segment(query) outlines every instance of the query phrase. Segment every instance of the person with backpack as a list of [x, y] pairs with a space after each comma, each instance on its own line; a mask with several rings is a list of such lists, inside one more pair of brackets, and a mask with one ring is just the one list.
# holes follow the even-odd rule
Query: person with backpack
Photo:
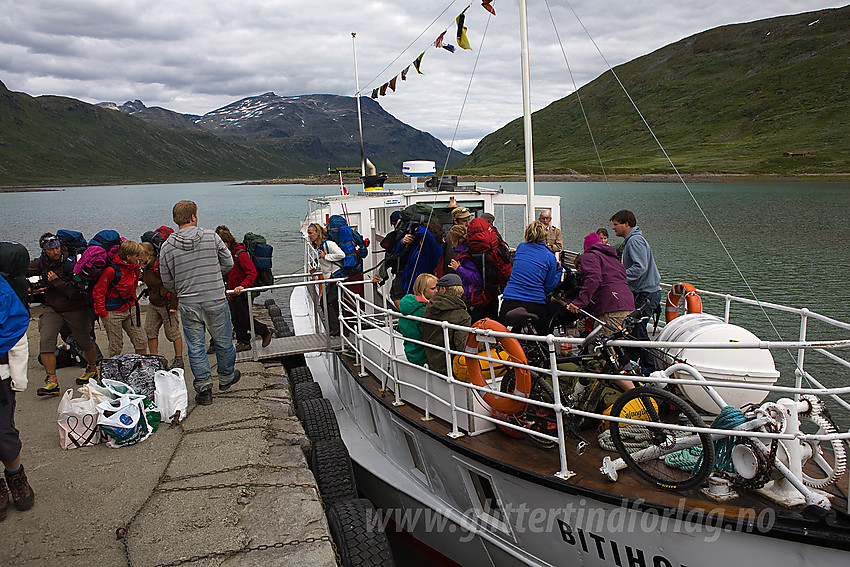
[[530, 313], [537, 315], [536, 329], [538, 334], [544, 335], [548, 333], [547, 323], [552, 316], [549, 312], [547, 295], [551, 293], [560, 281], [561, 270], [554, 255], [546, 246], [547, 229], [542, 222], [534, 221], [525, 228], [524, 242], [519, 244], [515, 253], [511, 275], [502, 295], [502, 302], [499, 317], [500, 322], [504, 324], [508, 312], [518, 307], [523, 307]]
[[[412, 292], [413, 284], [418, 276], [423, 273], [434, 273], [439, 265], [442, 257], [442, 246], [428, 226], [421, 224], [414, 228], [412, 232], [408, 232], [397, 245], [396, 253], [401, 255], [401, 263], [402, 270], [400, 275], [399, 288], [405, 294]], [[436, 219], [432, 219], [436, 225]]]
[[95, 314], [103, 321], [109, 344], [109, 358], [121, 354], [123, 347], [123, 332], [128, 335], [137, 354], [147, 354], [146, 337], [141, 327], [136, 294], [140, 273], [139, 263], [143, 250], [142, 246], [137, 242], [125, 240], [119, 246], [117, 251], [112, 255], [92, 289]]
[[0, 481], [0, 521], [5, 519], [10, 502], [20, 511], [25, 511], [34, 505], [34, 492], [28, 481], [20, 457], [22, 446], [19, 432], [15, 425], [16, 392], [23, 392], [27, 387], [28, 343], [26, 335], [30, 319], [28, 307], [28, 286], [24, 275], [29, 266], [29, 255], [25, 247], [19, 243], [1, 242], [0, 247], [0, 296], [0, 381], [0, 459], [4, 466], [4, 474]]
[[142, 242], [142, 280], [145, 285], [150, 303], [146, 313], [144, 328], [148, 343], [148, 352], [153, 355], [158, 355], [158, 345], [159, 329], [164, 328], [166, 339], [173, 344], [174, 355], [169, 368], [183, 368], [183, 342], [178, 314], [179, 305], [176, 295], [168, 291], [162, 283], [156, 249], [151, 242]]
[[[226, 289], [235, 291], [229, 298], [232, 322], [237, 341], [236, 352], [251, 350], [250, 317], [248, 304], [250, 293], [242, 293], [244, 288], [254, 287], [257, 274], [257, 270], [244, 244], [238, 243], [227, 226], [219, 225], [215, 231], [230, 251], [233, 257], [234, 265], [228, 274]], [[270, 343], [272, 338], [271, 332], [266, 325], [254, 318], [254, 329], [256, 336], [262, 337], [262, 345], [265, 349]]]
[[[323, 277], [327, 279], [337, 277], [333, 274], [337, 272], [339, 263], [344, 259], [346, 254], [334, 240], [330, 239], [322, 226], [317, 223], [313, 223], [308, 226], [307, 235], [309, 241], [319, 256], [318, 265]], [[339, 312], [339, 292], [337, 283], [323, 285], [327, 307], [327, 322], [331, 337], [340, 335]]]
[[219, 390], [227, 390], [241, 379], [241, 372], [235, 368], [236, 353], [232, 341], [232, 325], [222, 274], [229, 272], [233, 265], [232, 255], [218, 235], [211, 231], [198, 227], [197, 206], [193, 201], [181, 200], [173, 206], [172, 216], [179, 229], [163, 243], [160, 254], [160, 267], [163, 284], [171, 293], [177, 293], [184, 335], [186, 340], [190, 365], [194, 378], [193, 386], [197, 394], [195, 400], [200, 405], [209, 405], [213, 403], [212, 389], [213, 383], [209, 360], [205, 351], [205, 334], [208, 330], [215, 344]]
[[[345, 254], [344, 258], [339, 262], [338, 269], [333, 273], [333, 277], [347, 277], [347, 282], [358, 282], [363, 280], [363, 260], [368, 254], [369, 241], [362, 236], [357, 230], [349, 225], [345, 217], [338, 215], [332, 215], [328, 220], [326, 235], [335, 242]], [[348, 286], [348, 290], [364, 298], [364, 287], [361, 283]]]
[[66, 256], [63, 252], [60, 240], [53, 233], [46, 233], [39, 238], [40, 256], [30, 262], [26, 276], [40, 276], [40, 281], [32, 292], [44, 292], [44, 308], [39, 320], [39, 352], [46, 374], [45, 385], [37, 390], [38, 396], [53, 396], [61, 393], [56, 375], [56, 361], [55, 352], [59, 333], [65, 323], [69, 327], [78, 347], [84, 354], [87, 364], [85, 373], [75, 381], [79, 385], [83, 385], [98, 377], [97, 362], [97, 352], [91, 335], [92, 325], [86, 296], [75, 282], [73, 273], [74, 259]]
[[463, 282], [464, 292], [473, 324], [477, 321], [486, 317], [493, 318], [497, 317], [498, 307], [497, 294], [488, 292], [484, 287], [482, 273], [482, 267], [478, 265], [468, 249], [467, 240], [467, 227], [461, 224], [453, 225], [449, 232], [449, 240], [456, 255], [448, 264], [453, 272], [460, 276]]

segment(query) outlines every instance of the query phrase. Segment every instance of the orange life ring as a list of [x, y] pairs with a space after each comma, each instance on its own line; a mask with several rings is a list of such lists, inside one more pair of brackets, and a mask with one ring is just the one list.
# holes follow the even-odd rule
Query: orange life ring
[[[526, 407], [528, 403], [502, 397], [497, 394], [486, 393], [482, 396], [485, 403], [495, 410], [510, 416], [521, 413]], [[518, 341], [510, 337], [498, 337], [498, 342], [501, 346], [510, 356], [510, 361], [522, 364], [527, 364], [527, 359]], [[512, 394], [517, 396], [528, 397], [531, 389], [531, 378], [530, 373], [527, 369], [514, 367], [515, 379], [515, 388]], [[465, 357], [469, 377], [472, 383], [481, 387], [489, 387], [483, 375], [478, 359]], [[487, 318], [477, 321], [472, 328], [495, 330], [499, 332], [508, 332], [507, 328], [499, 322]], [[479, 343], [475, 333], [468, 333], [465, 351], [472, 354], [478, 354]]]
[[673, 286], [667, 297], [665, 313], [665, 321], [669, 323], [674, 319], [678, 317], [678, 307], [683, 295], [686, 300], [687, 313], [702, 313], [702, 309], [701, 300], [696, 289], [692, 284], [681, 282]]

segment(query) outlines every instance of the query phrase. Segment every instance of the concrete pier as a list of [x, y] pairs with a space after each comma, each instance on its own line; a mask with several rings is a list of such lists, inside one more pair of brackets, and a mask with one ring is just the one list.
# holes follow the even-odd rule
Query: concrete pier
[[[36, 495], [33, 509], [21, 513], [11, 506], [6, 519], [0, 523], [4, 566], [110, 566], [203, 565], [332, 566], [336, 564], [324, 512], [305, 455], [310, 443], [294, 413], [288, 378], [279, 362], [238, 362], [243, 379], [226, 393], [214, 388], [214, 403], [208, 407], [195, 405], [192, 376], [185, 354], [190, 413], [179, 426], [162, 425], [150, 438], [134, 446], [113, 449], [103, 444], [71, 450], [60, 449], [56, 413], [59, 397], [38, 398], [36, 391], [43, 383], [44, 371], [37, 361], [39, 308], [35, 308], [29, 330], [30, 361], [28, 390], [17, 394], [16, 424], [23, 442], [22, 461]], [[76, 388], [75, 379], [84, 372], [76, 366], [57, 370], [61, 390]], [[160, 353], [171, 360], [172, 346], [160, 335]], [[98, 325], [98, 344], [106, 348], [106, 337]], [[127, 338], [124, 352], [132, 352]]]

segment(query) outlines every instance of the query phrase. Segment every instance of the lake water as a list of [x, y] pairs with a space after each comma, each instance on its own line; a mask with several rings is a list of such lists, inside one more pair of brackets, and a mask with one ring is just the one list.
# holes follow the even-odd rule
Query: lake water
[[[700, 288], [809, 309], [840, 320], [850, 321], [850, 305], [847, 292], [850, 273], [850, 231], [844, 229], [849, 209], [850, 183], [697, 183], [689, 185], [694, 199], [680, 183], [536, 183], [536, 193], [561, 195], [561, 226], [566, 249], [580, 250], [584, 236], [600, 227], [608, 227], [612, 244], [619, 244], [607, 221], [614, 212], [625, 207], [635, 212], [638, 223], [650, 243], [664, 282], [687, 281]], [[172, 226], [171, 209], [176, 200], [190, 199], [199, 204], [199, 225], [208, 229], [226, 223], [237, 237], [249, 231], [264, 234], [275, 248], [274, 269], [277, 274], [298, 271], [302, 261], [299, 223], [307, 211], [307, 198], [339, 193], [337, 186], [293, 185], [238, 185], [227, 182], [210, 183], [77, 187], [49, 191], [0, 194], [0, 239], [21, 241], [35, 254], [40, 234], [64, 228], [81, 230], [88, 238], [101, 229], [112, 228], [127, 238], [138, 239], [142, 233], [163, 224]], [[799, 317], [773, 317], [771, 322], [756, 308], [735, 311], [747, 314], [746, 326], [764, 340], [796, 340], [799, 330]], [[521, 239], [522, 221], [516, 213], [496, 211], [496, 224], [514, 247]], [[524, 183], [504, 183], [501, 188], [510, 193], [524, 193]], [[781, 371], [789, 370], [790, 355], [776, 354]], [[812, 323], [809, 338], [823, 338], [824, 329]]]

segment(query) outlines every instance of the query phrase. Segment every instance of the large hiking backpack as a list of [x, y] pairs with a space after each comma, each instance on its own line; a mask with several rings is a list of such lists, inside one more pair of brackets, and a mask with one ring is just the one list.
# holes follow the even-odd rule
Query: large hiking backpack
[[512, 267], [509, 248], [495, 227], [482, 218], [474, 218], [467, 228], [467, 246], [470, 254], [476, 261], [477, 265], [481, 265], [481, 271], [485, 289], [501, 293], [510, 278]]
[[83, 252], [88, 246], [88, 244], [82, 233], [78, 231], [63, 229], [57, 231], [56, 236], [62, 245], [63, 251], [67, 257], [75, 257]]
[[423, 225], [427, 226], [433, 214], [433, 210], [432, 206], [421, 202], [410, 205], [401, 211], [401, 221], [399, 228], [406, 234], [411, 234], [419, 225]]
[[342, 260], [340, 269], [333, 273], [333, 277], [341, 277], [350, 276], [362, 271], [362, 259], [368, 255], [368, 248], [369, 242], [355, 229], [349, 226], [344, 217], [340, 215], [332, 215], [328, 221], [328, 235], [338, 244], [345, 254], [345, 258]]
[[154, 230], [146, 231], [141, 237], [141, 242], [148, 242], [153, 246], [157, 259], [159, 256], [160, 250], [162, 245], [174, 231], [174, 230], [164, 225]]
[[267, 243], [266, 238], [261, 235], [250, 232], [244, 235], [243, 239], [243, 243], [257, 271], [256, 283], [264, 286], [273, 284], [274, 280], [272, 272], [272, 266], [273, 246]]

